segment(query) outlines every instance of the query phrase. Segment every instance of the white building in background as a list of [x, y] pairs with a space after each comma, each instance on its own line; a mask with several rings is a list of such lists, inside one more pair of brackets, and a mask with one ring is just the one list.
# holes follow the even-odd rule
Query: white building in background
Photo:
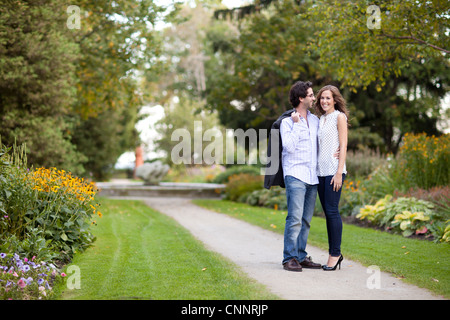
[[[140, 137], [143, 142], [144, 156], [144, 161], [149, 159], [153, 159], [164, 156], [164, 153], [155, 151], [154, 141], [159, 137], [155, 129], [155, 123], [164, 117], [164, 111], [162, 106], [158, 105], [156, 106], [146, 106], [141, 109], [140, 114], [146, 115], [148, 116], [141, 120], [136, 123], [136, 128], [140, 134]], [[122, 154], [119, 158], [115, 165], [115, 169], [133, 169], [135, 165], [135, 151], [130, 151]]]

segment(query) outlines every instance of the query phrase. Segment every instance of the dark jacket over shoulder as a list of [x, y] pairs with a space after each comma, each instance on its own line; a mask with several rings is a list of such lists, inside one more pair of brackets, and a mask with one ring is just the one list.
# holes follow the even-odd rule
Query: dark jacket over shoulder
[[[290, 117], [294, 109], [292, 109], [283, 113], [272, 125], [269, 135], [267, 153], [268, 162], [267, 163], [264, 182], [264, 187], [269, 190], [271, 186], [276, 186], [278, 185], [285, 189], [285, 187], [281, 158], [282, 158], [282, 144], [280, 130], [281, 123], [284, 118]], [[274, 148], [274, 152], [272, 152], [272, 148]], [[276, 152], [278, 149], [278, 153]]]

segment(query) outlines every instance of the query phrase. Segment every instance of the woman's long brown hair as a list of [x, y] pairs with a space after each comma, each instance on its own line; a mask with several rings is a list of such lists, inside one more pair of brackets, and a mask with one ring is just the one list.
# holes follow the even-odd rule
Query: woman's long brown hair
[[346, 102], [344, 98], [342, 96], [338, 88], [332, 85], [327, 85], [322, 88], [318, 92], [314, 106], [317, 114], [320, 116], [326, 113], [322, 108], [320, 104], [320, 101], [322, 93], [327, 90], [330, 90], [333, 96], [333, 97], [335, 104], [334, 108], [339, 111], [345, 114], [347, 118], [347, 124], [348, 122], [349, 114], [346, 106]]

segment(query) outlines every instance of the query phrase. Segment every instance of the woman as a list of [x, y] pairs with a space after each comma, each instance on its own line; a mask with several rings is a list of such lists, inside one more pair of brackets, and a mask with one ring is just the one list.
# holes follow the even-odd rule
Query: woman
[[[340, 267], [343, 257], [341, 253], [342, 223], [338, 208], [343, 182], [347, 173], [345, 163], [346, 159], [347, 143], [348, 112], [346, 108], [346, 102], [336, 87], [328, 84], [319, 91], [315, 104], [315, 108], [320, 118], [318, 133], [318, 163], [317, 170], [319, 181], [318, 193], [326, 218], [329, 247], [329, 257], [326, 265], [321, 266], [324, 271], [334, 271], [338, 265]], [[339, 147], [339, 158], [334, 157], [333, 154]]]

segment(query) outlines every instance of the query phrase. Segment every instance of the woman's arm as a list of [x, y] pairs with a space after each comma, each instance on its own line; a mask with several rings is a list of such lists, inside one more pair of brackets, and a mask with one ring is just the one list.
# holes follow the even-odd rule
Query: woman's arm
[[330, 182], [333, 184], [333, 190], [337, 192], [342, 185], [342, 175], [346, 159], [347, 147], [347, 143], [348, 129], [346, 116], [343, 114], [339, 114], [337, 120], [337, 125], [339, 140], [339, 149], [340, 147], [339, 155], [339, 159], [338, 168], [337, 172]]

